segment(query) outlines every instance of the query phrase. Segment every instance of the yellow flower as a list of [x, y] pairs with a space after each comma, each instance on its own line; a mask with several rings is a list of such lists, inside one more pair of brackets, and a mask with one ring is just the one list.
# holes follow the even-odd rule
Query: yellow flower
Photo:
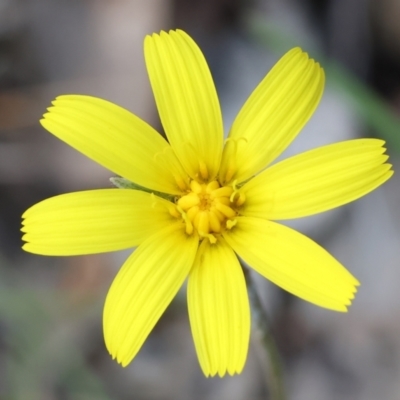
[[359, 283], [344, 267], [316, 243], [299, 233], [274, 221], [302, 217], [325, 211], [352, 201], [375, 189], [392, 175], [381, 139], [351, 140], [318, 148], [280, 162], [266, 169], [293, 140], [315, 110], [323, 91], [325, 74], [319, 65], [297, 47], [283, 56], [250, 96], [235, 120], [225, 144], [220, 107], [211, 75], [201, 51], [189, 36], [180, 30], [145, 37], [145, 60], [160, 117], [169, 142], [142, 120], [118, 106], [94, 97], [75, 95], [59, 96], [40, 122], [51, 133], [115, 173], [150, 191], [109, 189], [78, 192], [53, 197], [31, 207], [23, 214], [24, 250], [45, 255], [73, 255], [106, 252], [140, 246], [127, 260], [116, 277], [107, 296], [104, 309], [104, 333], [106, 345], [113, 358], [125, 366], [134, 358], [152, 329], [188, 277], [187, 293], [190, 323], [201, 368], [206, 376], [241, 373], [246, 359], [250, 330], [250, 311], [244, 277], [237, 256], [259, 273], [285, 290], [319, 306], [338, 311], [347, 311]]

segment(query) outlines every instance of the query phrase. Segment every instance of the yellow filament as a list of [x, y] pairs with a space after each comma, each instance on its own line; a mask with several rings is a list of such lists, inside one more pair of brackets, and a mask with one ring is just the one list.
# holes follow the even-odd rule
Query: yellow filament
[[190, 235], [193, 233], [194, 229], [192, 222], [191, 222], [187, 216], [187, 213], [178, 206], [178, 207], [175, 208], [180, 212], [182, 218], [185, 223], [185, 229], [187, 234]]

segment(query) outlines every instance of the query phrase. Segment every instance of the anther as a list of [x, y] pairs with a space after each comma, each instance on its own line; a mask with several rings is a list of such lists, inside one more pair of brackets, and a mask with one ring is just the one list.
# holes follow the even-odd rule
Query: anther
[[214, 198], [214, 202], [217, 204], [223, 204], [227, 206], [230, 206], [231, 203], [228, 197], [219, 197], [215, 199]]
[[225, 216], [219, 211], [217, 210], [215, 206], [213, 206], [210, 208], [210, 212], [214, 214], [220, 222], [223, 222], [225, 220]]
[[189, 220], [187, 220], [185, 221], [186, 225], [186, 234], [190, 235], [192, 234], [194, 230], [193, 225]]
[[229, 182], [232, 178], [234, 175], [236, 171], [236, 169], [235, 165], [233, 161], [230, 161], [225, 175], [225, 179], [224, 182]]
[[209, 176], [208, 171], [206, 164], [202, 161], [200, 161], [199, 164], [199, 170], [201, 177], [205, 180], [207, 180]]
[[195, 206], [191, 208], [187, 211], [187, 216], [189, 219], [189, 220], [193, 222], [196, 216], [199, 212], [200, 209], [199, 206]]
[[178, 204], [182, 209], [186, 211], [187, 210], [194, 206], [198, 205], [200, 202], [200, 200], [196, 193], [191, 192], [191, 193], [182, 197], [178, 200]]
[[219, 183], [217, 181], [213, 181], [209, 183], [208, 183], [206, 187], [206, 192], [207, 194], [211, 194], [212, 192], [220, 187]]
[[199, 232], [204, 232], [208, 234], [210, 231], [209, 215], [208, 211], [200, 211], [195, 218], [194, 223]]
[[239, 197], [236, 201], [236, 206], [238, 206], [238, 207], [244, 204], [246, 200], [246, 197], [244, 193], [242, 191], [239, 195]]
[[231, 187], [225, 186], [212, 191], [211, 196], [213, 198], [224, 197], [228, 197], [232, 195], [233, 190]]
[[170, 214], [170, 215], [176, 218], [180, 218], [181, 216], [181, 215], [177, 209], [176, 206], [171, 206], [171, 208], [170, 206], [168, 210]]
[[180, 190], [185, 191], [187, 190], [187, 185], [183, 178], [181, 176], [175, 175], [174, 174], [174, 178], [177, 185]]
[[225, 205], [221, 203], [216, 203], [215, 206], [218, 211], [219, 211], [228, 218], [232, 218], [236, 216], [236, 214], [234, 210], [228, 206]]
[[217, 232], [217, 233], [221, 232], [221, 225], [220, 220], [217, 216], [215, 212], [210, 211], [209, 214], [209, 219], [210, 227], [213, 232]]
[[197, 194], [199, 194], [201, 193], [203, 189], [202, 190], [202, 185], [197, 182], [198, 181], [192, 180], [190, 184], [190, 186], [191, 190]]

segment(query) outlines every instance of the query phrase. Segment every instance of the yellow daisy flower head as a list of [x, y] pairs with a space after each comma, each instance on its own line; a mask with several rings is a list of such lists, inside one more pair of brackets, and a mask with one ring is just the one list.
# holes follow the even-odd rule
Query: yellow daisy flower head
[[246, 359], [250, 332], [250, 311], [245, 280], [238, 257], [260, 274], [292, 294], [319, 306], [338, 311], [346, 311], [354, 296], [358, 282], [344, 267], [320, 246], [305, 236], [274, 221], [302, 217], [332, 209], [361, 197], [379, 186], [392, 175], [382, 140], [372, 139], [351, 140], [318, 148], [290, 158], [268, 167], [292, 141], [314, 112], [323, 92], [324, 74], [321, 66], [296, 47], [282, 57], [249, 97], [236, 118], [225, 142], [220, 107], [213, 81], [203, 54], [191, 38], [182, 31], [178, 30], [147, 36], [144, 44], [146, 65], [160, 116], [168, 141], [142, 120], [119, 106], [94, 97], [75, 95], [58, 96], [40, 122], [45, 129], [105, 167], [147, 190], [104, 189], [65, 194], [45, 200], [28, 209], [23, 216], [24, 250], [45, 255], [74, 255], [107, 252], [138, 246], [119, 271], [107, 295], [104, 310], [104, 334], [106, 345], [113, 358], [125, 367], [135, 357], [152, 329], [187, 278], [189, 316], [195, 346], [201, 367], [206, 376], [241, 373]]

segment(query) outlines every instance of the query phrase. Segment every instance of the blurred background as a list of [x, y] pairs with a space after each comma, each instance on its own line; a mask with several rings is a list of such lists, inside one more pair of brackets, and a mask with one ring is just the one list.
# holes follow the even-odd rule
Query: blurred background
[[[78, 93], [102, 97], [124, 106], [161, 131], [143, 60], [144, 35], [164, 29], [179, 28], [186, 30], [202, 48], [210, 65], [222, 103], [226, 132], [244, 101], [277, 59], [292, 46], [300, 45], [320, 61], [327, 72], [328, 81], [324, 96], [317, 111], [302, 133], [285, 153], [284, 157], [324, 144], [357, 137], [385, 138], [395, 170], [399, 170], [400, 126], [396, 116], [400, 110], [400, 2], [395, 0], [55, 0], [0, 0], [0, 400], [46, 400], [211, 399], [215, 400], [268, 399], [267, 374], [269, 365], [260, 355], [259, 337], [253, 333], [247, 365], [239, 377], [204, 379], [198, 365], [190, 333], [184, 289], [170, 306], [131, 365], [124, 369], [111, 360], [104, 346], [101, 325], [103, 303], [110, 283], [129, 252], [66, 258], [42, 257], [25, 253], [21, 250], [20, 217], [24, 210], [38, 201], [57, 194], [85, 189], [110, 187], [110, 172], [90, 161], [42, 129], [38, 121], [56, 95]], [[355, 203], [324, 214], [291, 222], [293, 226], [322, 244], [362, 282], [360, 290], [348, 314], [338, 314], [312, 306], [285, 293], [262, 279], [256, 279], [284, 361], [289, 399], [297, 400], [353, 400], [400, 399], [400, 255], [399, 212], [400, 182], [397, 174], [382, 188]]]

